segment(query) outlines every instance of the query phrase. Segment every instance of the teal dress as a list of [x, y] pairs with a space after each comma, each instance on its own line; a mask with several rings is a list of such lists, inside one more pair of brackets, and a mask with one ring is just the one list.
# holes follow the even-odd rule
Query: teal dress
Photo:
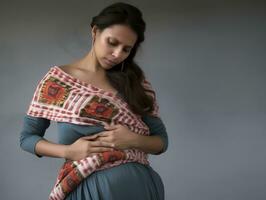
[[[164, 185], [160, 176], [152, 167], [134, 162], [127, 163], [114, 167], [94, 172], [89, 176], [73, 191], [66, 197], [66, 200], [126, 200], [164, 200]], [[43, 118], [39, 118], [26, 115], [24, 118], [23, 128], [20, 134], [20, 147], [24, 150], [33, 154], [39, 157], [43, 157], [36, 154], [34, 149], [37, 142], [43, 138], [46, 130], [50, 124], [50, 120]], [[103, 126], [79, 125], [63, 122], [57, 122], [58, 128], [58, 144], [71, 144], [82, 136], [91, 135], [105, 130]], [[164, 144], [162, 151], [156, 154], [164, 153], [168, 147], [168, 138], [165, 126], [160, 118], [149, 116], [145, 116], [141, 119], [146, 123], [150, 130], [151, 135], [157, 135], [161, 137]]]

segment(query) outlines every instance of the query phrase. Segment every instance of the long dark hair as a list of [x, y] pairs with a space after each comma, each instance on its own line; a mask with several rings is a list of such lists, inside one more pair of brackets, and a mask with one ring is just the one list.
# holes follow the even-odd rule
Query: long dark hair
[[117, 24], [126, 25], [130, 27], [137, 35], [137, 40], [128, 57], [124, 61], [123, 71], [121, 71], [122, 63], [112, 67], [111, 69], [107, 70], [107, 77], [110, 82], [115, 89], [121, 94], [124, 99], [128, 104], [133, 112], [140, 115], [148, 114], [152, 112], [154, 108], [154, 102], [153, 98], [146, 93], [145, 89], [142, 84], [142, 83], [145, 78], [144, 72], [133, 60], [140, 45], [140, 43], [144, 41], [144, 34], [146, 25], [142, 17], [142, 14], [140, 10], [134, 6], [126, 3], [119, 2], [111, 5], [105, 8], [96, 16], [92, 18], [91, 27], [95, 26], [101, 31], [110, 26]]

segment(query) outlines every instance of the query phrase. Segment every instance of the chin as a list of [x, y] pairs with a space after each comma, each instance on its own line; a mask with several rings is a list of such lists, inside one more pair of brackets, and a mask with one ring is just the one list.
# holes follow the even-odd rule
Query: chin
[[113, 66], [114, 65], [109, 65], [105, 63], [101, 64], [102, 68], [103, 68], [107, 70], [112, 68]]
[[101, 68], [104, 70], [109, 70], [113, 67], [111, 66], [107, 66], [106, 64], [102, 64], [104, 65], [101, 65]]
[[100, 63], [102, 67], [103, 68], [107, 70], [112, 68], [114, 65], [109, 64], [103, 61], [103, 62]]

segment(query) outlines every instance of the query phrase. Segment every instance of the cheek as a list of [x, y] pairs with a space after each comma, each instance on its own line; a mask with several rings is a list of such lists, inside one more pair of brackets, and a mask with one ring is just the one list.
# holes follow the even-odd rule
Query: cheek
[[107, 45], [104, 45], [103, 50], [104, 48], [103, 52], [104, 50], [105, 54], [111, 55], [113, 51], [113, 49]]
[[122, 60], [124, 60], [131, 54], [124, 54], [122, 58]]
[[107, 45], [105, 41], [101, 40], [99, 40], [97, 44], [96, 42], [95, 48], [96, 46], [95, 50], [97, 53], [97, 55], [101, 57], [106, 55], [107, 54], [111, 52], [111, 48]]

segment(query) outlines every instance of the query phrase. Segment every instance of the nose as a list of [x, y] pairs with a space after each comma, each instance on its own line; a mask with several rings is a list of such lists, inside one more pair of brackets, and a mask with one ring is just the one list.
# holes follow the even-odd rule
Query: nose
[[114, 50], [112, 54], [113, 57], [118, 58], [122, 55], [122, 51], [118, 48], [114, 49]]

